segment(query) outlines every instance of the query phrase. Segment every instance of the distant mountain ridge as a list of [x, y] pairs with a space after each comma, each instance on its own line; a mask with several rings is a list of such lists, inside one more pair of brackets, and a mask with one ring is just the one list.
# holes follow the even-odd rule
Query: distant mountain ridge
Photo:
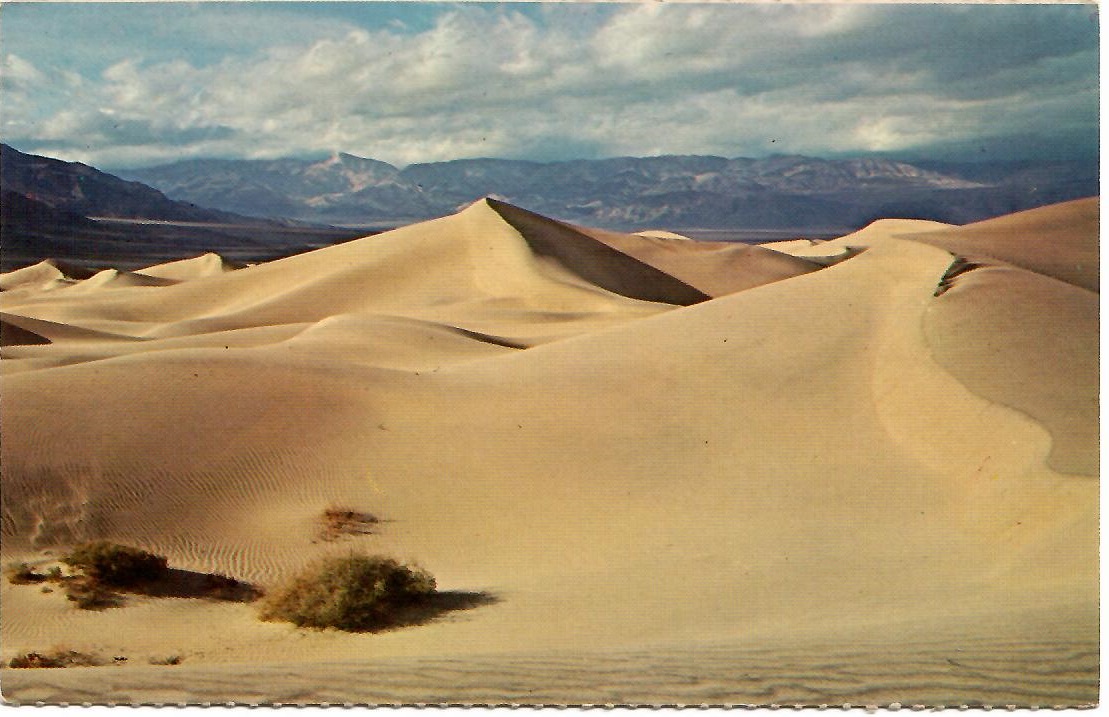
[[0, 143], [0, 270], [7, 271], [38, 262], [48, 257], [95, 266], [141, 266], [219, 251], [241, 261], [260, 261], [364, 234], [360, 231], [305, 226], [235, 214], [168, 198], [160, 191], [135, 181], [127, 181], [86, 165], [23, 153]]
[[391, 223], [445, 215], [480, 196], [493, 196], [563, 220], [627, 229], [648, 226], [720, 228], [795, 228], [859, 226], [879, 217], [900, 216], [964, 223], [1036, 206], [1097, 194], [1097, 162], [966, 163], [906, 162], [877, 158], [827, 159], [799, 156], [775, 156], [761, 159], [706, 156], [673, 156], [549, 162], [497, 159], [467, 159], [397, 167], [381, 161], [341, 153], [322, 160], [189, 160], [148, 168], [119, 170], [120, 175], [146, 183], [176, 198], [233, 212], [332, 223]]
[[23, 153], [5, 144], [0, 144], [0, 184], [6, 194], [19, 195], [27, 202], [72, 216], [83, 217], [102, 216], [120, 218], [202, 222], [214, 222], [244, 219], [226, 212], [198, 206], [189, 202], [171, 200], [158, 190], [135, 181], [127, 181], [84, 164]]

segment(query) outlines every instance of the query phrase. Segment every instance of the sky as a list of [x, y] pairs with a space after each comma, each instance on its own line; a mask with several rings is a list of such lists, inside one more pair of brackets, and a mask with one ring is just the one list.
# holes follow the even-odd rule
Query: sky
[[552, 160], [679, 154], [759, 157], [777, 154], [953, 159], [1091, 158], [1098, 155], [1098, 16], [1092, 5], [820, 5], [653, 3], [312, 2], [50, 3], [4, 2], [0, 9], [0, 138], [22, 150], [112, 168], [137, 167], [197, 157], [245, 158], [318, 157], [340, 151], [402, 165], [474, 157]]

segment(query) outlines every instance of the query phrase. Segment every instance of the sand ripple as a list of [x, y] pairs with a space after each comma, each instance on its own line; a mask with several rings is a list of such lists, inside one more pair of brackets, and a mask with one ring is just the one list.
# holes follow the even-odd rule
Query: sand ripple
[[817, 705], [1038, 706], [1082, 705], [1095, 703], [1098, 693], [1098, 645], [1097, 641], [1017, 642], [984, 640], [959, 644], [943, 642], [889, 646], [842, 646], [835, 648], [774, 648], [751, 650], [730, 646], [699, 649], [611, 653], [470, 657], [463, 659], [398, 659], [380, 662], [249, 666], [98, 668], [27, 672], [4, 671], [4, 697], [17, 702], [189, 702], [380, 704], [444, 703], [463, 704]]

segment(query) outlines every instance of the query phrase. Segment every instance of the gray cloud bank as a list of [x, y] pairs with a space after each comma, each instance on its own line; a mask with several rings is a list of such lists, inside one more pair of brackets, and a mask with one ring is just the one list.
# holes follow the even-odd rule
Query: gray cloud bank
[[[879, 153], [937, 157], [983, 153], [992, 158], [1096, 156], [1098, 119], [1098, 35], [1096, 9], [1089, 6], [821, 6], [648, 4], [593, 9], [549, 4], [525, 13], [510, 6], [468, 5], [445, 7], [430, 26], [413, 32], [400, 24], [369, 27], [337, 20], [307, 23], [299, 39], [284, 25], [269, 44], [257, 41], [266, 24], [255, 24], [251, 43], [238, 51], [190, 51], [206, 33], [202, 19], [192, 23], [177, 47], [158, 53], [143, 52], [91, 71], [74, 51], [59, 65], [23, 47], [34, 38], [6, 38], [0, 81], [2, 135], [21, 149], [108, 166], [138, 165], [201, 156], [258, 158], [346, 151], [399, 164], [478, 156], [545, 159], [631, 155], [700, 154], [755, 156], [786, 152], [833, 156]], [[252, 26], [251, 13], [217, 23], [221, 39]], [[73, 42], [97, 43], [95, 30]]]

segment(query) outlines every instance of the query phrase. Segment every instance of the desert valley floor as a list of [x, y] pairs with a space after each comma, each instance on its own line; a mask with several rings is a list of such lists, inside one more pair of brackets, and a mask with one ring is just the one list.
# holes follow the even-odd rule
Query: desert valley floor
[[[629, 235], [569, 226], [488, 198], [447, 217], [240, 270], [211, 255], [130, 272], [108, 270], [83, 278], [50, 261], [1, 275], [3, 562], [46, 563], [77, 541], [105, 537], [165, 554], [174, 566], [272, 585], [320, 554], [366, 550], [420, 563], [448, 590], [486, 598], [422, 624], [373, 634], [307, 630], [259, 620], [254, 605], [192, 598], [129, 597], [126, 607], [87, 612], [33, 585], [2, 584], [2, 657], [58, 646], [127, 658], [126, 664], [81, 668], [0, 671], [4, 698], [21, 702], [403, 702], [871, 704], [1085, 704], [1098, 700], [1098, 201], [1080, 200], [963, 226], [886, 218], [842, 239], [747, 245], [690, 241], [664, 231]], [[379, 517], [367, 534], [321, 539], [318, 517], [332, 507]], [[171, 654], [180, 665], [147, 664]]]

